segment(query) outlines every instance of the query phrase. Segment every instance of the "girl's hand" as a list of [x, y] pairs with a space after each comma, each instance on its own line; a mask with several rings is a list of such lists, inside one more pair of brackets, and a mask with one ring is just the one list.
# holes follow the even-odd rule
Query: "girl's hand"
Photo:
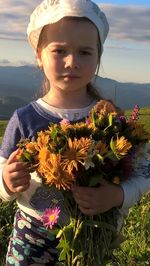
[[6, 190], [8, 194], [12, 194], [13, 193], [26, 191], [29, 188], [30, 184], [30, 180], [31, 178], [26, 164], [18, 161], [17, 159], [18, 149], [11, 154], [6, 163], [6, 164], [3, 169], [3, 180], [5, 187]]
[[109, 183], [106, 181], [102, 181], [99, 187], [93, 188], [95, 187], [85, 187], [73, 186], [72, 191], [75, 200], [79, 206], [79, 209], [85, 214], [90, 215], [94, 215], [105, 212], [114, 207], [118, 207], [122, 205], [123, 201], [124, 195], [122, 188], [118, 185], [113, 184]]

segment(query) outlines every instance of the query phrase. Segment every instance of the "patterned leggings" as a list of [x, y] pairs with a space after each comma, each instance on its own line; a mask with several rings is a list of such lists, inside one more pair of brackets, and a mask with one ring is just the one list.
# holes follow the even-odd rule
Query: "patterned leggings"
[[42, 224], [41, 222], [19, 210], [15, 216], [14, 222], [14, 226], [10, 240], [6, 260], [6, 266], [13, 266], [11, 265], [18, 266], [54, 266], [58, 259], [56, 247], [58, 243], [53, 234], [48, 231]]

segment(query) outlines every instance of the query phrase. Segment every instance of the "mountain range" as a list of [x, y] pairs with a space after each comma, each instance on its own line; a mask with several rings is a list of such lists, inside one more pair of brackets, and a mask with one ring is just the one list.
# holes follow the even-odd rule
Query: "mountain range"
[[[0, 119], [9, 119], [14, 110], [19, 107], [24, 105], [30, 101], [38, 98], [38, 94], [42, 85], [43, 77], [40, 70], [33, 66], [29, 66], [13, 67], [15, 66], [8, 67], [4, 67], [0, 66]], [[150, 106], [150, 83], [145, 83], [141, 84], [135, 83], [122, 83], [112, 79], [97, 77], [96, 81], [93, 81], [96, 88], [97, 87], [102, 97], [113, 100], [117, 106], [126, 109], [133, 108], [136, 103], [141, 107]]]

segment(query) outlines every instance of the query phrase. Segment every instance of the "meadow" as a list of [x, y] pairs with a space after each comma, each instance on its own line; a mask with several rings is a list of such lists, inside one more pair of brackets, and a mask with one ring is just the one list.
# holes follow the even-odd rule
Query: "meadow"
[[[150, 265], [150, 235], [149, 231], [150, 225], [150, 193], [142, 197], [141, 201], [131, 208], [128, 216], [125, 220], [121, 233], [123, 235], [124, 241], [119, 248], [114, 251], [114, 257], [116, 258], [116, 262], [107, 265], [130, 266], [143, 266]], [[15, 202], [2, 203], [0, 200], [0, 266], [4, 266], [5, 255], [6, 253], [8, 240], [12, 229], [13, 218], [16, 208]], [[150, 108], [141, 108], [140, 113], [139, 120], [144, 124], [146, 129], [150, 132]], [[8, 121], [0, 121], [0, 142], [1, 142], [4, 131]], [[130, 111], [125, 113], [129, 116]]]

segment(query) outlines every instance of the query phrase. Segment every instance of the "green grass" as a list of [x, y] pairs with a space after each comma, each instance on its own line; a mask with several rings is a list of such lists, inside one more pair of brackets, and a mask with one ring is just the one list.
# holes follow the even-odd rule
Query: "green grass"
[[5, 129], [8, 122], [7, 120], [2, 120], [4, 121], [0, 121], [0, 142], [1, 144], [3, 134], [4, 134]]
[[117, 249], [114, 253], [117, 258], [119, 262], [119, 266], [127, 266], [125, 265], [132, 266], [143, 266], [150, 265], [150, 235], [149, 231], [150, 225], [150, 193], [146, 194], [148, 195], [143, 196], [143, 197], [140, 203], [131, 208], [128, 216], [125, 220], [124, 225], [122, 231], [122, 233], [126, 240], [122, 243], [121, 248]]
[[[118, 263], [117, 265], [122, 266], [143, 266], [150, 265], [150, 235], [149, 231], [150, 225], [150, 193], [142, 198], [140, 203], [131, 208], [128, 217], [125, 219], [121, 234], [127, 239], [121, 244], [121, 248], [116, 249], [114, 253], [117, 259]], [[12, 227], [13, 217], [15, 212], [16, 206], [14, 202], [4, 203], [0, 202], [0, 261], [0, 266], [5, 266], [4, 260], [7, 248], [8, 240]], [[143, 108], [140, 110], [139, 121], [144, 124], [146, 129], [150, 131], [150, 125], [149, 121], [150, 115], [150, 108]], [[1, 141], [7, 122], [8, 121], [0, 121], [0, 141]], [[127, 117], [131, 112], [130, 110], [126, 112]]]

